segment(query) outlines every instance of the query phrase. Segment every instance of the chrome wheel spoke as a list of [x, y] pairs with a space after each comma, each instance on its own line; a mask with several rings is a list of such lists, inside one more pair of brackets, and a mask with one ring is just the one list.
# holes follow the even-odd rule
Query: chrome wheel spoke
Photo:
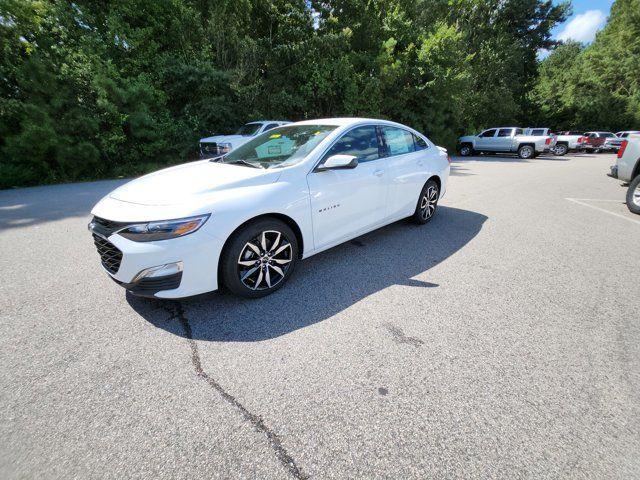
[[277, 263], [275, 264], [283, 265], [287, 264], [291, 262], [291, 259], [280, 259], [272, 258], [272, 262]]
[[257, 260], [253, 259], [254, 260], [239, 260], [237, 263], [240, 265], [248, 267], [251, 267], [256, 265]]
[[262, 250], [263, 252], [267, 250], [266, 241], [266, 232], [262, 232], [261, 239], [261, 244]]
[[262, 282], [263, 276], [263, 272], [261, 268], [259, 271], [259, 274], [253, 287], [253, 290], [256, 290], [261, 282]]
[[261, 253], [260, 249], [255, 245], [253, 243], [249, 242], [246, 246], [247, 246], [252, 250], [258, 255], [262, 254]]
[[275, 256], [279, 254], [288, 248], [289, 248], [292, 246], [288, 243], [286, 243], [279, 247], [273, 254], [273, 256]]
[[268, 288], [272, 287], [271, 282], [270, 269], [267, 267], [265, 270], [265, 277]]
[[241, 279], [243, 282], [251, 275], [258, 270], [259, 267], [255, 266], [257, 267], [251, 268], [252, 269], [246, 271], [242, 276]]
[[280, 232], [277, 232], [277, 235], [275, 239], [270, 247], [270, 251], [274, 251], [278, 246], [280, 242], [281, 236], [282, 236]]
[[271, 268], [282, 277], [285, 275], [283, 270], [279, 267], [275, 265], [269, 265], [270, 269]]

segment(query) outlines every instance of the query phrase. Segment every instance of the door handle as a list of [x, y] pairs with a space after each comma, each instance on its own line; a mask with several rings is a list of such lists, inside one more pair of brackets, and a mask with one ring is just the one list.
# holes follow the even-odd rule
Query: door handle
[[381, 177], [384, 173], [384, 171], [380, 169], [378, 169], [373, 172], [373, 174], [376, 176]]
[[422, 166], [424, 162], [422, 160], [418, 160], [417, 163], [418, 166]]

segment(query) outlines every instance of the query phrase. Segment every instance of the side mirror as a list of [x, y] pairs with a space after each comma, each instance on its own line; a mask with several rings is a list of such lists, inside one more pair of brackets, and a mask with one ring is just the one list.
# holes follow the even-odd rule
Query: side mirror
[[333, 155], [326, 159], [324, 163], [317, 168], [318, 171], [332, 170], [343, 169], [351, 169], [356, 168], [358, 164], [357, 157], [350, 155], [339, 154], [337, 155]]

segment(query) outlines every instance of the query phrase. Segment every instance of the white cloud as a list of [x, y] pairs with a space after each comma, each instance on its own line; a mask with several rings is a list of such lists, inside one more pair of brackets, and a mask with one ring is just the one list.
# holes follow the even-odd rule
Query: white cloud
[[601, 10], [590, 10], [577, 15], [566, 24], [563, 30], [559, 33], [557, 38], [564, 41], [569, 40], [574, 40], [587, 43], [593, 41], [597, 31], [601, 29], [606, 22], [606, 16]]

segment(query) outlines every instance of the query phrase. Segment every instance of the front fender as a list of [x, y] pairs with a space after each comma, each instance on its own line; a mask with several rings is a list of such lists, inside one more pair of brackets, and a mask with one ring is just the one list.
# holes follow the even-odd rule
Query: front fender
[[274, 214], [284, 215], [292, 219], [298, 226], [302, 235], [305, 251], [313, 246], [311, 216], [308, 188], [296, 187], [294, 182], [280, 181], [272, 184], [241, 188], [224, 191], [224, 195], [213, 203], [211, 208], [212, 214], [210, 219], [205, 225], [209, 234], [225, 242], [237, 228], [254, 218], [265, 215]]

